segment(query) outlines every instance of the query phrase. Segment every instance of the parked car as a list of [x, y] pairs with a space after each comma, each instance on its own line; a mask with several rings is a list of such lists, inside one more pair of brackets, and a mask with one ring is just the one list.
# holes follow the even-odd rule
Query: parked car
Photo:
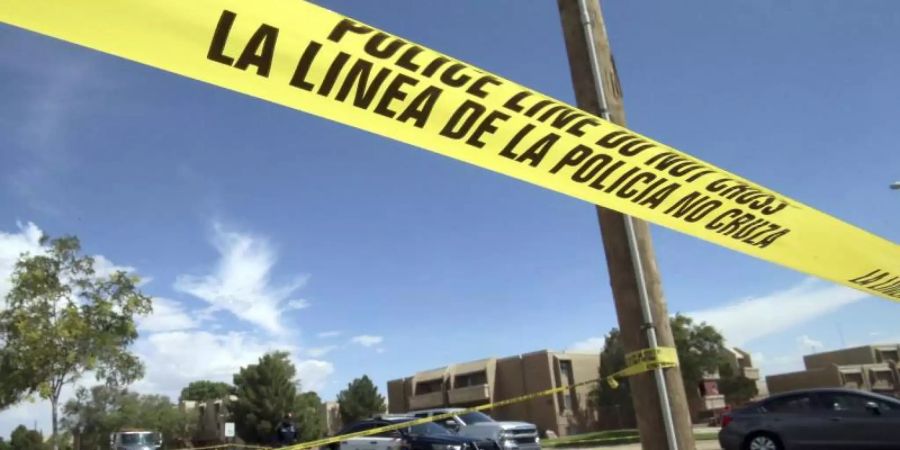
[[435, 415], [449, 413], [457, 413], [452, 418], [437, 423], [460, 435], [478, 439], [487, 439], [493, 441], [498, 447], [508, 450], [540, 450], [540, 438], [536, 425], [524, 422], [496, 421], [486, 414], [479, 412], [466, 412], [461, 408], [439, 408], [434, 409], [415, 411], [409, 413], [416, 417], [429, 417]]
[[[353, 438], [330, 445], [328, 450], [500, 450], [492, 441], [460, 436], [434, 423], [424, 423], [396, 430], [363, 437]], [[338, 434], [347, 434], [414, 420], [414, 417], [408, 416], [402, 417], [393, 416], [382, 418], [378, 418], [359, 421], [343, 428]]]
[[124, 429], [119, 431], [111, 433], [109, 439], [109, 446], [110, 450], [159, 450], [163, 444], [163, 438], [161, 433], [154, 431], [135, 429]]
[[734, 450], [863, 449], [900, 449], [900, 401], [894, 398], [862, 391], [846, 389], [809, 389], [778, 394], [735, 410], [723, 416], [719, 442], [724, 450]]

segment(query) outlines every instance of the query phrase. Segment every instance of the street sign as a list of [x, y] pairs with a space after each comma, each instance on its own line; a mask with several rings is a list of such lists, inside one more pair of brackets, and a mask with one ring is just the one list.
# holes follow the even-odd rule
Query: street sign
[[235, 437], [235, 424], [232, 422], [226, 422], [225, 425], [224, 430], [224, 434], [226, 438], [231, 438]]

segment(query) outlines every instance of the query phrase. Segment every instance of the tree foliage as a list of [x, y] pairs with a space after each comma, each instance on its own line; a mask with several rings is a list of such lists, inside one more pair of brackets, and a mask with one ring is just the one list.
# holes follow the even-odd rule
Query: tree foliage
[[24, 425], [20, 425], [12, 431], [8, 445], [10, 450], [45, 450], [46, 446], [45, 446], [43, 437], [41, 433], [35, 430], [29, 430]]
[[292, 412], [296, 405], [297, 392], [296, 371], [286, 352], [276, 352], [263, 355], [257, 363], [243, 367], [233, 378], [237, 400], [230, 405], [235, 421], [238, 435], [247, 442], [260, 443], [273, 442], [275, 435], [274, 430], [286, 412]]
[[366, 374], [360, 378], [354, 379], [345, 390], [341, 391], [338, 396], [339, 409], [342, 420], [346, 423], [350, 423], [362, 419], [367, 418], [385, 411], [385, 405], [384, 398], [378, 392], [377, 388], [372, 382]]
[[679, 366], [685, 387], [697, 387], [703, 377], [704, 373], [715, 373], [724, 361], [723, 357], [724, 339], [720, 333], [713, 327], [704, 322], [696, 323], [690, 318], [678, 313], [670, 322], [679, 360]]
[[121, 389], [100, 385], [87, 390], [82, 388], [77, 391], [75, 398], [67, 402], [63, 409], [64, 416], [62, 421], [63, 427], [72, 434], [76, 444], [75, 450], [104, 450], [108, 448], [109, 433], [125, 428], [139, 428], [162, 432], [165, 446], [169, 448], [184, 448], [197, 428], [196, 416], [182, 410], [165, 396], [153, 395], [141, 395]]
[[[713, 327], [705, 323], [696, 323], [689, 317], [679, 314], [669, 319], [679, 360], [679, 366], [686, 389], [697, 388], [705, 373], [714, 373], [725, 361], [722, 355], [724, 348], [724, 340], [721, 334]], [[627, 379], [621, 380], [618, 389], [612, 389], [603, 382], [592, 394], [592, 403], [598, 406], [616, 406], [622, 414], [633, 414], [634, 410]], [[625, 353], [619, 329], [613, 328], [606, 337], [603, 351], [601, 353], [601, 377], [607, 376], [625, 368]]]
[[232, 386], [223, 382], [215, 382], [207, 380], [201, 380], [192, 382], [181, 391], [180, 398], [181, 401], [204, 401], [221, 399], [227, 397], [233, 390]]
[[128, 349], [138, 336], [134, 317], [151, 312], [151, 299], [141, 293], [137, 287], [139, 279], [120, 270], [105, 277], [96, 273], [93, 258], [80, 255], [80, 243], [76, 237], [64, 237], [51, 240], [45, 236], [40, 240], [45, 253], [37, 255], [23, 255], [16, 264], [12, 277], [12, 287], [6, 299], [7, 308], [0, 313], [0, 341], [5, 343], [2, 355], [4, 375], [8, 373], [14, 382], [0, 386], [9, 390], [0, 395], [4, 400], [18, 401], [24, 395], [35, 393], [51, 402], [53, 435], [57, 435], [57, 414], [59, 397], [63, 386], [76, 380], [89, 370], [109, 385], [123, 385], [142, 377], [143, 365]]
[[720, 378], [718, 384], [720, 393], [724, 394], [726, 403], [730, 405], [741, 405], [749, 401], [758, 395], [758, 388], [756, 382], [745, 377], [740, 373], [736, 373], [733, 367], [729, 364], [723, 363], [719, 369]]
[[325, 432], [325, 424], [321, 412], [323, 406], [320, 397], [314, 392], [305, 392], [297, 395], [294, 409], [294, 413], [299, 431], [298, 439], [301, 441], [308, 441], [317, 439], [323, 436]]

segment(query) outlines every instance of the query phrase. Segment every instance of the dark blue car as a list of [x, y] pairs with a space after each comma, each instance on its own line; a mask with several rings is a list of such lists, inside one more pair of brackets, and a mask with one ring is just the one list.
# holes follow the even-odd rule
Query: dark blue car
[[[494, 442], [489, 440], [480, 440], [460, 436], [434, 423], [426, 423], [403, 428], [399, 430], [391, 431], [368, 436], [353, 438], [330, 445], [328, 450], [499, 450]], [[358, 432], [414, 420], [414, 417], [397, 417], [393, 418], [363, 420], [344, 427], [338, 435]]]
[[723, 450], [900, 450], [900, 401], [891, 397], [850, 389], [827, 388], [794, 391], [775, 395], [733, 411], [723, 417], [722, 428], [719, 434], [719, 440]]

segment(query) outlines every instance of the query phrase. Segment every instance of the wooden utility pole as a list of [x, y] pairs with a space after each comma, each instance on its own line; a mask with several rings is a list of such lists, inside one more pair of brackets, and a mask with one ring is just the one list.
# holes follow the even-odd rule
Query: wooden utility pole
[[[675, 346], [647, 223], [598, 206], [597, 211], [622, 341], [626, 352], [652, 347], [654, 338], [660, 346]], [[559, 9], [573, 84], [578, 107], [622, 126], [626, 124], [620, 84], [613, 60], [598, 0], [557, 0]], [[628, 381], [634, 405], [642, 446], [646, 450], [691, 450], [695, 448], [689, 411], [682, 379], [679, 369], [662, 369], [630, 377]], [[599, 83], [595, 83], [595, 73], [600, 75]], [[648, 307], [646, 312], [642, 306], [642, 299]], [[649, 322], [644, 318], [652, 316]], [[667, 392], [666, 399], [661, 394]]]

